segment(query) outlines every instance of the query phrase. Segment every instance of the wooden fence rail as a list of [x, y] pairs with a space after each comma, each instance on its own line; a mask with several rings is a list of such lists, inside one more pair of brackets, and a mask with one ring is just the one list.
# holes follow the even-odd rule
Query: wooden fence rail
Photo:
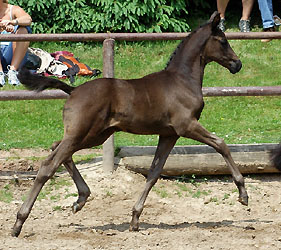
[[[267, 86], [259, 87], [261, 86], [243, 87], [203, 87], [203, 97], [216, 97], [221, 96], [219, 97], [234, 96], [276, 96], [281, 95], [281, 85], [279, 86]], [[9, 91], [0, 91], [0, 101], [33, 100], [61, 99], [65, 99], [69, 96], [66, 93], [60, 90], [47, 90], [40, 92], [31, 91], [25, 90], [11, 90]]]
[[[107, 39], [113, 39], [117, 41], [141, 41], [148, 40], [152, 41], [161, 40], [180, 40], [187, 36], [190, 33], [179, 33], [176, 32], [172, 33], [76, 33], [44, 34], [15, 34], [11, 35], [3, 34], [0, 37], [0, 41], [71, 41], [75, 42], [82, 41], [92, 41], [101, 42]], [[227, 39], [232, 40], [237, 40], [244, 39], [242, 40], [265, 39], [281, 39], [281, 32], [249, 32], [245, 33], [241, 32], [227, 32], [226, 35]]]

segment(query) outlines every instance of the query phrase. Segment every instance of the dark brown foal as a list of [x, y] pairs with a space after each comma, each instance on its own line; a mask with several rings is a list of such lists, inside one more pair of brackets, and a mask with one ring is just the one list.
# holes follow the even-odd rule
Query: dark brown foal
[[112, 134], [117, 131], [122, 131], [137, 134], [159, 134], [159, 140], [155, 156], [150, 169], [145, 187], [143, 192], [133, 208], [130, 230], [136, 231], [139, 227], [139, 219], [149, 192], [158, 179], [169, 154], [179, 137], [190, 138], [209, 145], [224, 157], [239, 191], [239, 200], [242, 204], [247, 205], [248, 197], [244, 184], [244, 180], [233, 160], [229, 150], [224, 141], [202, 127], [198, 121], [204, 105], [202, 91], [204, 69], [207, 63], [214, 61], [227, 68], [232, 73], [238, 72], [242, 66], [241, 62], [231, 48], [223, 32], [216, 28], [220, 20], [219, 14], [215, 12], [207, 23], [193, 32], [181, 42], [172, 55], [165, 69], [159, 72], [153, 73], [142, 78], [125, 80], [117, 79], [98, 79], [87, 82], [77, 87], [72, 87], [58, 80], [31, 74], [25, 70], [20, 71], [18, 78], [27, 88], [39, 91], [49, 88], [61, 89], [70, 95], [66, 102], [63, 113], [64, 131], [64, 136], [62, 140], [54, 145], [54, 150], [47, 159], [43, 161], [29, 196], [23, 204], [17, 215], [17, 219], [12, 232], [13, 236], [18, 236], [43, 185], [52, 177], [59, 166], [63, 163], [72, 177], [77, 187], [79, 195], [78, 199], [73, 206], [73, 211], [77, 212], [83, 207], [91, 192], [79, 173], [72, 159], [73, 153], [81, 149], [100, 145]]

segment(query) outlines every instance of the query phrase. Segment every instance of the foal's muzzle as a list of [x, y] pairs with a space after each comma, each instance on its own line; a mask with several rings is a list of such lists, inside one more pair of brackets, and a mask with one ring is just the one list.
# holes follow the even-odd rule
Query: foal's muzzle
[[237, 73], [238, 72], [239, 72], [242, 67], [242, 62], [239, 60], [235, 60], [237, 61], [232, 61], [230, 64], [230, 66], [229, 71], [233, 74]]

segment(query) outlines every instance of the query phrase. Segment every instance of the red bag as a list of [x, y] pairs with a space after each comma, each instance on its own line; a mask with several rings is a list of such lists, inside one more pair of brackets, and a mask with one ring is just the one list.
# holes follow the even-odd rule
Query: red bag
[[57, 60], [59, 60], [59, 56], [63, 55], [66, 56], [72, 56], [73, 58], [74, 54], [68, 51], [57, 51], [53, 53], [51, 53], [51, 57], [52, 56]]
[[76, 69], [78, 75], [90, 75], [90, 76], [94, 74], [93, 70], [87, 65], [83, 63], [79, 62], [79, 60], [78, 59], [73, 57], [73, 56], [64, 55], [60, 55], [58, 60], [62, 62], [68, 66], [70, 68], [76, 68], [76, 64], [78, 67], [78, 69]]
[[57, 51], [51, 54], [54, 58], [68, 66], [68, 70], [64, 73], [70, 78], [71, 83], [75, 82], [74, 81], [74, 76], [76, 75], [89, 76], [93, 76], [93, 77], [97, 76], [102, 73], [101, 72], [99, 69], [92, 69], [87, 65], [83, 63], [80, 62], [79, 59], [74, 57], [73, 53], [72, 53], [68, 51]]

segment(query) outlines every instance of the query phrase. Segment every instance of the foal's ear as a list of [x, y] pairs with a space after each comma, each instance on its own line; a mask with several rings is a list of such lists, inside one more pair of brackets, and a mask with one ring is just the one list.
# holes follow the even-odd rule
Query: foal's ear
[[209, 24], [210, 22], [212, 26], [212, 30], [216, 30], [220, 21], [220, 15], [216, 10], [211, 16], [209, 22]]

